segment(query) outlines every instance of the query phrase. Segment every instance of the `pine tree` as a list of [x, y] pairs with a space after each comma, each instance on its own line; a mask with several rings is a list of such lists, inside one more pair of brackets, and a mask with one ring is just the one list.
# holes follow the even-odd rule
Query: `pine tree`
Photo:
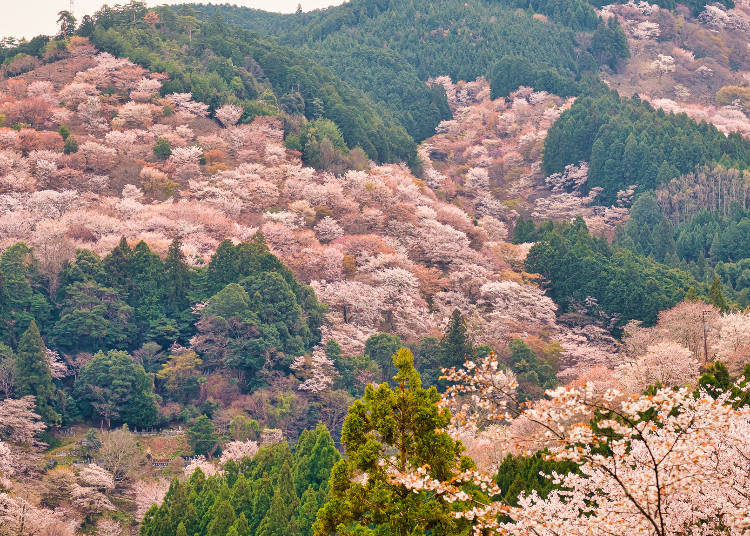
[[297, 512], [297, 522], [300, 530], [301, 536], [312, 536], [313, 532], [313, 528], [318, 510], [322, 507], [326, 499], [326, 493], [323, 489], [316, 491], [310, 485], [302, 495]]
[[295, 459], [293, 467], [293, 473], [297, 496], [301, 496], [311, 484], [316, 489], [326, 488], [332, 466], [340, 459], [340, 455], [328, 430], [323, 424], [318, 424], [314, 430], [305, 430], [300, 434], [295, 450]]
[[224, 499], [216, 503], [210, 510], [211, 520], [207, 528], [207, 536], [226, 536], [229, 529], [235, 522], [235, 512], [228, 500]]
[[[246, 517], [244, 513], [241, 513], [237, 518], [235, 522], [230, 529], [230, 532], [235, 531], [237, 536], [251, 536], [250, 528]], [[230, 533], [228, 532], [228, 536]]]
[[252, 515], [249, 520], [252, 532], [254, 533], [270, 508], [271, 501], [274, 494], [273, 484], [268, 476], [265, 475], [253, 483]]
[[127, 242], [126, 238], [122, 237], [119, 243], [104, 260], [103, 264], [107, 273], [112, 286], [129, 294], [128, 290], [130, 286], [131, 273], [130, 258], [132, 254], [132, 250]]
[[16, 356], [16, 394], [20, 397], [30, 395], [35, 396], [37, 412], [47, 424], [58, 424], [62, 417], [52, 408], [56, 392], [51, 373], [46, 357], [45, 345], [37, 327], [36, 322], [32, 320], [29, 326], [20, 339]]
[[[227, 475], [228, 484], [232, 486], [232, 498], [231, 500], [236, 512], [241, 514], [245, 517], [245, 521], [247, 524], [247, 516], [252, 516], [252, 492], [251, 487], [248, 481], [241, 472], [236, 478], [233, 484], [229, 484], [229, 475]], [[231, 464], [227, 463], [225, 466], [225, 472], [227, 466]]]
[[370, 336], [365, 343], [364, 355], [380, 366], [382, 372], [381, 381], [386, 382], [390, 380], [395, 370], [393, 366], [393, 355], [402, 345], [400, 338], [396, 335], [392, 335], [384, 333], [380, 333]]
[[210, 261], [207, 270], [206, 276], [207, 290], [210, 295], [214, 294], [222, 289], [228, 284], [237, 281], [239, 277], [237, 263], [237, 251], [231, 240], [225, 240], [220, 243]]

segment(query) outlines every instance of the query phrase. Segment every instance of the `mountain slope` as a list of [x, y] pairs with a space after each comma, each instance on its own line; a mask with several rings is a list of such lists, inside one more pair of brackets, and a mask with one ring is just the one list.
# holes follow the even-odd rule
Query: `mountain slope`
[[131, 18], [124, 8], [114, 13], [103, 10], [95, 14], [89, 27], [82, 27], [81, 33], [90, 35], [93, 44], [101, 50], [129, 59], [153, 71], [165, 73], [170, 77], [164, 88], [164, 92], [191, 92], [196, 99], [209, 104], [212, 110], [227, 102], [236, 102], [245, 108], [244, 118], [250, 121], [254, 115], [276, 115], [283, 112], [292, 119], [286, 126], [294, 128], [294, 116], [302, 114], [309, 119], [323, 116], [335, 122], [339, 127], [349, 147], [361, 146], [371, 159], [382, 162], [412, 160], [415, 148], [414, 142], [388, 111], [359, 90], [348, 85], [325, 68], [290, 49], [250, 32], [232, 27], [217, 17], [203, 23], [192, 17], [190, 9], [177, 10], [167, 7], [162, 7], [155, 10], [158, 15], [154, 24], [147, 24], [137, 12]]
[[586, 73], [594, 74], [598, 66], [584, 39], [579, 43], [576, 31], [591, 32], [597, 28], [598, 18], [591, 5], [578, 1], [522, 4], [478, 1], [441, 0], [433, 2], [417, 0], [381, 1], [355, 0], [337, 7], [292, 15], [283, 15], [226, 5], [197, 6], [197, 10], [206, 18], [219, 14], [231, 23], [277, 38], [281, 44], [290, 46], [332, 69], [338, 76], [384, 103], [397, 116], [425, 117], [413, 124], [407, 120], [404, 124], [417, 141], [423, 140], [436, 125], [434, 111], [424, 112], [420, 101], [402, 97], [402, 90], [394, 91], [392, 86], [409, 88], [409, 95], [419, 95], [425, 102], [427, 89], [417, 81], [448, 74], [454, 80], [474, 80], [480, 76], [489, 76], [498, 60], [505, 57], [526, 59], [536, 70], [549, 70], [548, 83], [565, 79], [574, 94], [581, 90], [578, 83]]

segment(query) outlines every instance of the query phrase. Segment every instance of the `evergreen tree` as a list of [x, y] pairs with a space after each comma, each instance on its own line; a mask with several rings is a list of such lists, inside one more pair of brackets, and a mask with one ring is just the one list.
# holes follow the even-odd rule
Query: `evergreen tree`
[[[331, 479], [331, 499], [319, 512], [313, 533], [318, 536], [327, 536], [343, 525], [349, 534], [389, 534], [398, 535], [429, 534], [440, 536], [469, 534], [468, 523], [454, 518], [449, 504], [424, 491], [416, 493], [390, 480], [381, 459], [389, 458], [395, 469], [403, 472], [425, 466], [432, 477], [444, 481], [471, 465], [471, 461], [461, 456], [462, 446], [444, 431], [450, 421], [449, 411], [438, 406], [440, 395], [434, 387], [422, 389], [419, 373], [413, 368], [413, 357], [410, 350], [401, 348], [392, 358], [397, 369], [394, 389], [384, 382], [378, 386], [368, 385], [363, 399], [356, 401], [349, 410], [342, 432], [342, 441], [348, 455], [334, 466]], [[366, 475], [366, 480], [354, 479], [355, 475]]]
[[201, 415], [187, 431], [187, 439], [188, 443], [196, 454], [204, 455], [210, 458], [215, 455], [219, 445], [219, 436], [214, 432], [214, 427], [210, 419], [205, 415]]
[[285, 462], [281, 469], [269, 510], [261, 522], [256, 532], [256, 536], [274, 536], [278, 535], [299, 536], [299, 529], [296, 522], [295, 513], [298, 504], [298, 500], [291, 474], [289, 463]]
[[731, 392], [732, 404], [736, 407], [750, 405], [750, 364], [746, 365], [740, 377], [733, 381], [726, 366], [722, 362], [717, 362], [709, 365], [698, 381], [698, 387], [704, 390], [716, 399], [729, 391]]
[[365, 343], [365, 348], [364, 353], [366, 357], [379, 365], [382, 372], [380, 380], [387, 383], [392, 377], [395, 370], [393, 364], [393, 356], [397, 350], [401, 347], [402, 343], [398, 336], [384, 333], [379, 333], [369, 337]]
[[122, 237], [119, 243], [103, 261], [103, 265], [107, 274], [111, 286], [123, 292], [123, 295], [129, 295], [129, 289], [131, 281], [131, 274], [130, 259], [132, 251], [125, 237]]
[[324, 489], [316, 490], [310, 485], [300, 498], [300, 504], [297, 511], [297, 523], [301, 536], [313, 536], [313, 527], [316, 520], [317, 513], [324, 504], [326, 500], [326, 493]]
[[5, 307], [0, 310], [0, 319], [8, 328], [9, 336], [5, 341], [14, 346], [33, 320], [36, 320], [37, 328], [46, 329], [51, 308], [46, 296], [42, 291], [43, 282], [39, 272], [38, 260], [34, 256], [32, 251], [24, 242], [19, 242], [5, 249], [0, 256], [0, 269], [4, 283], [4, 289], [0, 291], [0, 299], [5, 302]]
[[155, 398], [152, 379], [138, 363], [126, 352], [113, 350], [106, 353], [100, 351], [82, 368], [75, 382], [74, 395], [83, 416], [92, 419], [97, 417], [108, 427], [113, 423], [142, 428], [156, 425], [160, 421]]
[[721, 282], [718, 275], [714, 273], [714, 277], [709, 289], [708, 298], [708, 303], [718, 308], [719, 310], [724, 311], [728, 310], [728, 306], [723, 294]]
[[543, 452], [538, 452], [530, 456], [515, 456], [508, 454], [499, 467], [495, 480], [503, 495], [504, 500], [513, 505], [518, 505], [518, 497], [521, 492], [528, 494], [535, 490], [543, 499], [551, 490], [560, 488], [551, 477], [553, 472], [562, 475], [576, 470], [576, 465], [571, 462], [549, 461], [545, 459]]
[[459, 309], [456, 308], [452, 313], [443, 337], [440, 342], [440, 351], [442, 359], [441, 366], [445, 368], [456, 367], [461, 367], [465, 362], [473, 357], [474, 349], [468, 334], [468, 328], [465, 320]]
[[522, 339], [514, 339], [508, 344], [511, 354], [509, 363], [512, 371], [517, 375], [519, 382], [518, 398], [522, 401], [542, 396], [545, 390], [557, 385], [556, 373], [550, 366], [541, 362], [531, 348]]
[[24, 333], [19, 342], [15, 362], [16, 366], [15, 375], [16, 379], [15, 392], [18, 397], [30, 395], [35, 397], [37, 412], [47, 424], [52, 425], [59, 424], [61, 417], [54, 409], [56, 391], [47, 359], [45, 346], [37, 327], [36, 322], [32, 320], [28, 328]]
[[621, 60], [630, 57], [629, 49], [624, 31], [618, 21], [616, 17], [611, 17], [606, 23], [602, 20], [593, 35], [591, 49], [593, 55], [601, 65], [605, 64], [616, 71]]
[[227, 536], [228, 530], [234, 525], [235, 519], [235, 513], [234, 509], [228, 500], [221, 500], [211, 508], [210, 514], [211, 520], [207, 528], [206, 536]]
[[701, 298], [699, 298], [695, 289], [695, 286], [690, 286], [684, 298], [685, 301], [697, 301]]
[[167, 315], [174, 316], [188, 309], [190, 305], [189, 295], [191, 284], [190, 270], [185, 260], [185, 256], [181, 250], [181, 242], [179, 238], [175, 238], [170, 245], [164, 264], [164, 269], [165, 273], [164, 282], [165, 311]]
[[250, 536], [251, 534], [249, 524], [247, 519], [244, 513], [241, 513], [237, 518], [235, 522], [227, 533], [227, 536]]
[[322, 424], [318, 424], [314, 430], [305, 430], [300, 435], [294, 453], [295, 460], [293, 465], [294, 481], [297, 495], [301, 496], [311, 484], [315, 489], [326, 488], [331, 468], [341, 457], [327, 428]]

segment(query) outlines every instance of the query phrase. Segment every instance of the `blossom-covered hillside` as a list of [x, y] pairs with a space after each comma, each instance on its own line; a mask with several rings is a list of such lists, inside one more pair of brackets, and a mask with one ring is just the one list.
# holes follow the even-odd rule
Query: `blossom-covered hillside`
[[[614, 527], [644, 536], [744, 536], [749, 525], [747, 432], [750, 413], [750, 134], [748, 127], [748, 2], [593, 5], [583, 0], [475, 3], [385, 2], [355, 0], [335, 9], [285, 16], [228, 7], [148, 7], [140, 2], [103, 9], [80, 23], [62, 11], [58, 37], [0, 44], [0, 470], [0, 536], [332, 536], [336, 534], [564, 535], [608, 536]], [[278, 41], [230, 26], [221, 16], [277, 35]], [[470, 52], [489, 42], [508, 48], [501, 58]], [[373, 59], [359, 63], [358, 54], [378, 49]], [[471, 72], [469, 81], [438, 75]]]
[[709, 5], [696, 18], [686, 8], [673, 11], [645, 2], [632, 2], [602, 7], [601, 14], [604, 18], [616, 17], [624, 28], [632, 56], [619, 71], [604, 73], [602, 78], [614, 89], [624, 95], [638, 94], [655, 106], [670, 112], [684, 112], [697, 121], [704, 120], [713, 124], [726, 133], [739, 131], [746, 135], [750, 134], [750, 96], [746, 90], [750, 79], [750, 57], [748, 43], [750, 36], [750, 4], [745, 0], [738, 0], [730, 10], [718, 3]]
[[[280, 122], [260, 117], [240, 126], [230, 105], [219, 110], [224, 126], [206, 117], [207, 107], [184, 94], [158, 95], [161, 77], [79, 42], [70, 57], [3, 82], [3, 110], [6, 125], [25, 125], [17, 131], [6, 126], [1, 132], [3, 175], [1, 238], [6, 246], [23, 239], [44, 253], [45, 269], [52, 278], [78, 247], [106, 254], [124, 237], [133, 243], [144, 239], [154, 251], [165, 253], [173, 237], [181, 237], [185, 256], [194, 264], [205, 262], [222, 239], [247, 240], [260, 231], [271, 248], [303, 281], [312, 282], [320, 298], [329, 304], [331, 325], [324, 340], [335, 338], [351, 356], [360, 351], [367, 337], [381, 330], [395, 333], [407, 340], [441, 332], [454, 307], [465, 313], [478, 342], [498, 343], [516, 334], [554, 335], [554, 305], [521, 268], [525, 250], [508, 242], [509, 219], [502, 208], [467, 213], [455, 204], [440, 201], [429, 185], [413, 176], [403, 165], [370, 166], [366, 171], [350, 171], [339, 176], [302, 166], [299, 154], [285, 148]], [[54, 71], [54, 83], [40, 78]]]
[[594, 232], [612, 234], [616, 226], [626, 219], [633, 191], [624, 191], [616, 206], [608, 207], [596, 205], [597, 189], [584, 194], [583, 187], [588, 179], [586, 162], [547, 177], [541, 169], [541, 157], [547, 130], [572, 103], [574, 98], [564, 99], [543, 91], [535, 91], [531, 88], [521, 87], [506, 99], [491, 99], [489, 83], [484, 79], [454, 84], [445, 76], [432, 81], [444, 86], [455, 117], [438, 125], [437, 134], [420, 145], [420, 156], [425, 167], [424, 176], [427, 182], [443, 199], [448, 200], [477, 216], [488, 214], [498, 218], [511, 228], [520, 216], [537, 220], [562, 220], [582, 216]]

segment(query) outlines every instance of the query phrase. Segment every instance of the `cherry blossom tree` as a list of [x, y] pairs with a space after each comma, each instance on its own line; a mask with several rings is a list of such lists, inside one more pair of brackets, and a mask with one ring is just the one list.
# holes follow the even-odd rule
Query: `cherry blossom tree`
[[64, 87], [58, 94], [59, 100], [69, 107], [76, 108], [82, 103], [95, 96], [99, 94], [98, 90], [94, 85], [83, 82], [72, 82]]
[[141, 128], [150, 126], [153, 122], [153, 114], [154, 110], [152, 105], [141, 103], [137, 103], [131, 101], [119, 108], [117, 117], [113, 121], [113, 126], [124, 128]]
[[482, 316], [480, 325], [475, 328], [477, 340], [489, 343], [506, 340], [514, 334], [531, 328], [540, 331], [553, 329], [556, 325], [556, 304], [539, 288], [531, 285], [518, 283], [514, 281], [491, 281], [484, 284], [480, 289], [479, 305], [488, 311]]
[[214, 112], [217, 119], [225, 128], [233, 126], [239, 121], [244, 111], [242, 107], [228, 104], [219, 108]]
[[39, 129], [43, 128], [46, 121], [50, 119], [52, 113], [50, 103], [46, 100], [40, 97], [30, 97], [12, 102], [2, 108], [8, 124], [21, 123], [28, 123], [33, 127]]
[[117, 152], [114, 148], [106, 146], [96, 142], [90, 141], [80, 145], [79, 152], [85, 160], [87, 167], [97, 172], [109, 171], [114, 165], [117, 156]]
[[207, 478], [220, 472], [216, 465], [208, 462], [204, 456], [200, 455], [194, 457], [190, 463], [184, 468], [184, 476], [190, 477], [196, 470], [200, 469]]
[[[750, 406], [735, 408], [724, 399], [715, 399], [704, 393], [695, 394], [688, 388], [662, 388], [652, 394], [627, 397], [613, 389], [595, 397], [589, 388], [560, 388], [548, 392], [549, 399], [521, 409], [520, 417], [531, 423], [522, 437], [512, 439], [526, 445], [527, 452], [546, 447], [548, 459], [574, 462], [579, 466], [576, 472], [547, 475], [558, 487], [542, 498], [536, 491], [519, 495], [517, 507], [468, 495], [458, 487], [467, 482], [478, 484], [491, 495], [501, 495], [490, 478], [469, 470], [449, 482], [440, 482], [429, 477], [426, 469], [401, 473], [393, 471], [390, 478], [408, 490], [429, 490], [460, 507], [459, 516], [473, 522], [475, 534], [504, 534], [530, 536], [591, 535], [611, 535], [613, 527], [627, 527], [629, 533], [652, 536], [691, 534], [708, 535], [720, 532], [734, 536], [744, 535], [750, 523], [750, 498], [746, 492], [750, 473], [750, 452], [746, 438], [750, 430]], [[492, 414], [508, 418], [508, 383], [501, 383], [499, 389], [481, 376], [488, 367], [480, 367], [477, 375], [462, 379], [478, 404]], [[596, 428], [590, 424], [596, 415]]]
[[377, 327], [382, 319], [382, 313], [384, 308], [382, 291], [375, 287], [356, 281], [340, 281], [329, 283], [316, 282], [311, 283], [319, 298], [330, 306], [334, 321], [346, 323], [354, 323], [361, 326], [370, 326]]
[[101, 467], [95, 464], [86, 464], [80, 472], [77, 483], [73, 485], [71, 490], [72, 502], [74, 506], [88, 517], [107, 511], [116, 510], [107, 495], [115, 486], [114, 480], [111, 474]]
[[69, 366], [57, 351], [47, 348], [45, 350], [45, 356], [53, 378], [58, 379], [62, 379], [70, 375], [71, 371]]
[[688, 349], [676, 343], [669, 341], [664, 341], [648, 346], [644, 355], [640, 356], [633, 362], [618, 366], [618, 375], [622, 384], [628, 392], [635, 393], [641, 392], [650, 385], [659, 384], [665, 386], [681, 386], [696, 379], [698, 375], [699, 364]]
[[143, 517], [150, 507], [155, 504], [160, 505], [169, 489], [170, 483], [166, 479], [158, 478], [159, 479], [143, 480], [143, 479], [136, 481], [133, 488], [136, 501], [136, 509], [135, 516], [137, 521], [142, 521]]
[[98, 96], [91, 96], [79, 104], [77, 108], [77, 115], [87, 129], [95, 133], [106, 131], [108, 126], [103, 114], [103, 109], [101, 101]]
[[172, 93], [165, 97], [172, 105], [176, 107], [178, 111], [188, 116], [205, 117], [208, 113], [208, 105], [200, 102], [192, 101], [192, 93]]
[[336, 220], [329, 216], [326, 216], [314, 227], [320, 241], [324, 243], [327, 243], [342, 237], [345, 233], [344, 229], [340, 226]]
[[47, 426], [41, 421], [41, 417], [35, 412], [35, 396], [26, 396], [19, 399], [8, 398], [0, 402], [0, 438], [20, 445], [33, 446], [40, 446], [37, 437]]
[[308, 392], [312, 394], [318, 394], [328, 390], [332, 387], [336, 373], [333, 361], [327, 356], [322, 346], [317, 346], [313, 351], [311, 356], [301, 356], [295, 359], [290, 368], [298, 373], [304, 380], [298, 387], [299, 390]]
[[97, 536], [121, 536], [123, 533], [123, 528], [121, 524], [113, 519], [101, 517], [96, 524], [96, 532]]
[[221, 457], [219, 461], [219, 465], [224, 466], [229, 460], [240, 461], [244, 458], [252, 459], [259, 449], [259, 445], [256, 441], [249, 440], [245, 441], [231, 441], [223, 445]]
[[730, 366], [733, 371], [737, 372], [741, 371], [750, 360], [750, 313], [734, 312], [723, 316], [720, 320], [720, 328], [716, 350], [716, 355], [717, 359], [726, 363]]
[[36, 507], [27, 499], [18, 495], [11, 495], [0, 491], [0, 534], [11, 536], [42, 535], [73, 536], [75, 532], [74, 523], [63, 521], [62, 515], [51, 510]]
[[15, 473], [15, 466], [12, 451], [8, 444], [0, 440], [0, 487], [8, 487], [9, 480], [6, 480]]
[[131, 100], [138, 102], [149, 102], [154, 96], [158, 95], [162, 83], [158, 80], [143, 77], [137, 84], [134, 90], [130, 94]]
[[132, 152], [137, 139], [137, 133], [133, 130], [127, 130], [125, 131], [114, 131], [108, 132], [105, 136], [105, 141], [108, 146], [115, 149], [119, 155], [128, 154]]

